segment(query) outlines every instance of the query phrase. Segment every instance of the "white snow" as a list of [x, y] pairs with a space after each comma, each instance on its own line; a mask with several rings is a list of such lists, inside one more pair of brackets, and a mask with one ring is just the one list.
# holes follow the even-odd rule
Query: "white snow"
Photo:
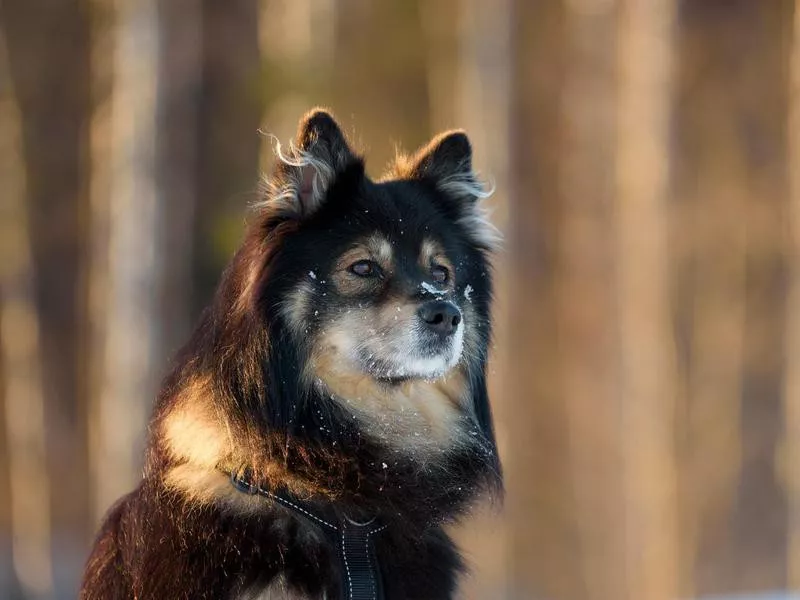
[[464, 290], [464, 298], [468, 301], [472, 300], [471, 299], [471, 295], [473, 291], [473, 289], [471, 285], [467, 284]]
[[439, 296], [444, 295], [445, 291], [439, 289], [427, 282], [423, 282], [419, 285], [423, 288], [422, 289], [432, 294]]
[[317, 277], [314, 271], [309, 271], [308, 274], [311, 279], [316, 280], [317, 278]]

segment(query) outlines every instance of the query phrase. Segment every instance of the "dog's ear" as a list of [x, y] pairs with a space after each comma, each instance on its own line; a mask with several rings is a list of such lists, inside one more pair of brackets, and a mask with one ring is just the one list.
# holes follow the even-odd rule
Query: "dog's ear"
[[397, 178], [422, 180], [430, 182], [444, 195], [454, 213], [456, 220], [463, 225], [474, 242], [484, 248], [491, 249], [498, 245], [500, 237], [498, 230], [489, 222], [487, 213], [479, 201], [490, 196], [493, 190], [488, 190], [473, 169], [472, 158], [472, 146], [466, 133], [461, 130], [452, 130], [439, 135], [409, 158], [399, 158], [395, 166], [394, 174]]
[[295, 217], [306, 218], [315, 212], [321, 205], [337, 177], [354, 164], [361, 164], [360, 160], [351, 150], [343, 133], [332, 115], [324, 109], [317, 108], [311, 111], [300, 120], [296, 141], [286, 150], [276, 143], [276, 153], [278, 160], [275, 176], [268, 182], [267, 202], [272, 202]]
[[429, 179], [437, 183], [455, 178], [467, 179], [474, 176], [472, 168], [472, 149], [471, 144], [465, 132], [460, 130], [454, 130], [439, 134], [410, 158], [407, 167], [407, 177], [421, 179]]

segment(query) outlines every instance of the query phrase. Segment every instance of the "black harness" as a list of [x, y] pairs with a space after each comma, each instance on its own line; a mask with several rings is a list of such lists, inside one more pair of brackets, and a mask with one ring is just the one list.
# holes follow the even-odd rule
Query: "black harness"
[[232, 472], [230, 476], [232, 485], [240, 492], [252, 495], [262, 495], [288, 509], [307, 522], [321, 530], [338, 552], [342, 576], [341, 581], [341, 597], [345, 600], [383, 600], [384, 597], [378, 559], [374, 546], [374, 536], [386, 528], [374, 518], [364, 523], [359, 523], [345, 516], [339, 516], [330, 511], [330, 514], [322, 514], [306, 502], [292, 496], [284, 491], [273, 492], [265, 489], [250, 480], [247, 473]]

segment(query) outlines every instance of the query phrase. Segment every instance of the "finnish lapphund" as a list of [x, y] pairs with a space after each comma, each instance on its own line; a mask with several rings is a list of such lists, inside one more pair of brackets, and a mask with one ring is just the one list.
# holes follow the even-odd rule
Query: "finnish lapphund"
[[363, 159], [354, 153], [333, 116], [318, 108], [302, 118], [296, 140], [286, 148], [276, 144], [276, 166], [253, 210], [242, 245], [223, 274], [216, 294], [162, 385], [150, 424], [143, 479], [135, 490], [118, 501], [105, 518], [86, 566], [80, 597], [86, 600], [260, 599], [271, 598], [440, 600], [454, 596], [463, 561], [444, 527], [465, 513], [479, 496], [501, 496], [502, 481], [486, 384], [492, 295], [489, 256], [499, 238], [481, 202], [489, 194], [473, 170], [471, 142], [462, 130], [443, 133], [413, 155], [398, 157], [380, 180], [367, 177]]

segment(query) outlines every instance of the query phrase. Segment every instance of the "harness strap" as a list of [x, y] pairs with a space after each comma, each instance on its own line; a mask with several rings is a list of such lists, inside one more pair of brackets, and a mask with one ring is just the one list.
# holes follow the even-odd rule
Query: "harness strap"
[[375, 518], [365, 523], [358, 523], [345, 516], [341, 518], [322, 515], [307, 503], [284, 492], [267, 490], [250, 480], [246, 472], [234, 472], [230, 472], [231, 484], [240, 492], [252, 495], [262, 495], [288, 509], [311, 524], [323, 530], [333, 545], [337, 547], [340, 563], [342, 597], [346, 600], [384, 600], [378, 558], [375, 551], [372, 536], [384, 530], [387, 526], [378, 524]]

